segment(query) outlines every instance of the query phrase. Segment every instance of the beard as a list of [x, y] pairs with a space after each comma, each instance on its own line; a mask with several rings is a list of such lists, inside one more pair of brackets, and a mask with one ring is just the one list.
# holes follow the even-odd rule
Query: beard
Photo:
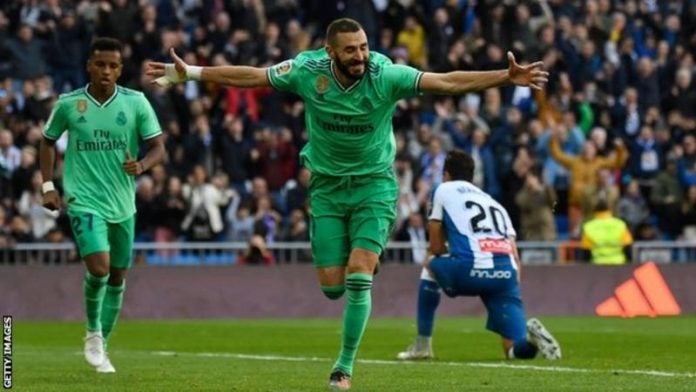
[[[351, 60], [345, 62], [337, 61], [334, 62], [337, 68], [344, 76], [353, 80], [357, 80], [363, 77], [366, 72], [367, 68], [369, 64], [369, 58], [363, 61]], [[350, 70], [351, 66], [359, 65], [363, 63], [363, 71], [359, 74], [352, 73]]]

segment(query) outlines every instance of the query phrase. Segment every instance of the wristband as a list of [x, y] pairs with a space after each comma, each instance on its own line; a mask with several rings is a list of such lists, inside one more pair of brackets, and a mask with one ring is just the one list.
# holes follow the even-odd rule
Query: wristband
[[194, 66], [188, 65], [186, 68], [186, 76], [187, 80], [193, 80], [197, 81], [201, 80], [202, 72], [203, 67], [199, 66]]
[[55, 187], [53, 182], [51, 181], [47, 181], [42, 184], [42, 194], [45, 194], [52, 191], [55, 191]]

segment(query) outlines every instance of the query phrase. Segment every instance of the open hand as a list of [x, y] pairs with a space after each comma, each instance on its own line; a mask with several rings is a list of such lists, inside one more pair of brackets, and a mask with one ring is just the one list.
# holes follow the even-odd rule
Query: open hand
[[517, 85], [526, 86], [536, 90], [541, 90], [548, 81], [549, 73], [543, 70], [544, 63], [540, 61], [527, 65], [522, 66], [517, 63], [512, 52], [507, 52], [507, 55], [509, 63], [508, 74], [511, 82]]

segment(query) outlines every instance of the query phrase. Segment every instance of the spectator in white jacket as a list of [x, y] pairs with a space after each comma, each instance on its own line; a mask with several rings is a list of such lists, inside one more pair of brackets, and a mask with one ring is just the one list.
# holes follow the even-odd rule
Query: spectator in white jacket
[[203, 165], [197, 165], [193, 168], [188, 182], [183, 188], [183, 196], [188, 204], [188, 212], [182, 223], [182, 230], [187, 236], [189, 240], [196, 241], [206, 241], [215, 240], [222, 231], [223, 233], [224, 225], [221, 208], [228, 204], [229, 200], [232, 195], [232, 191], [228, 188], [224, 188], [224, 181], [217, 181], [221, 183], [217, 186], [207, 180], [208, 175]]

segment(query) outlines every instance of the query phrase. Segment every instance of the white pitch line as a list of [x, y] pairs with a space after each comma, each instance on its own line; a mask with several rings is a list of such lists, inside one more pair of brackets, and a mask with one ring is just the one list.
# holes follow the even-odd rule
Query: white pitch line
[[[500, 363], [470, 362], [444, 362], [432, 361], [420, 362], [389, 360], [361, 359], [356, 359], [359, 363], [383, 365], [425, 365], [434, 366], [438, 365], [462, 367], [495, 368], [503, 368], [519, 370], [527, 370], [557, 372], [580, 373], [619, 373], [648, 376], [663, 377], [673, 377], [696, 378], [696, 373], [687, 373], [660, 371], [647, 369], [646, 370], [612, 369], [608, 370], [552, 366], [546, 366]], [[217, 358], [226, 358], [268, 361], [309, 362], [328, 362], [332, 360], [328, 358], [314, 357], [267, 355], [261, 355], [234, 353], [195, 352], [152, 351], [147, 353], [152, 355], [161, 356], [191, 356]]]

